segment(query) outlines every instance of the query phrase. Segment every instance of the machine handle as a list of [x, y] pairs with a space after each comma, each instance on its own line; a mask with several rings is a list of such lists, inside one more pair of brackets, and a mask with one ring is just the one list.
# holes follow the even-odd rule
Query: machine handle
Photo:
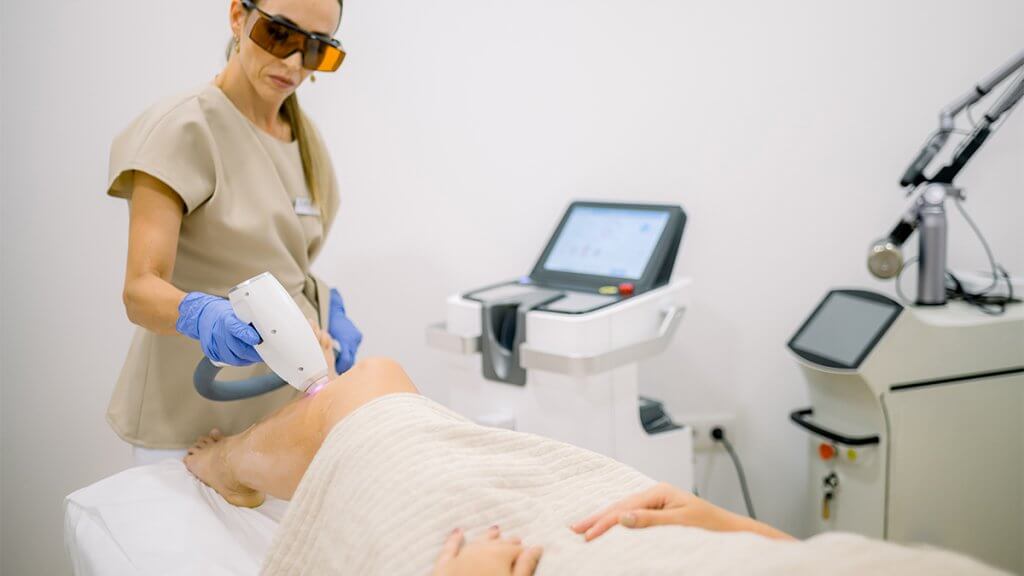
[[195, 388], [200, 395], [207, 399], [215, 401], [231, 401], [249, 398], [276, 390], [288, 384], [276, 374], [272, 372], [261, 376], [255, 376], [244, 380], [230, 381], [217, 380], [217, 375], [225, 365], [211, 361], [208, 357], [204, 357], [197, 365], [193, 375], [193, 381]]
[[454, 334], [446, 330], [446, 322], [438, 322], [428, 326], [426, 330], [426, 338], [429, 346], [449, 352], [464, 355], [471, 355], [480, 352], [480, 336], [466, 336]]
[[563, 374], [578, 377], [605, 372], [663, 352], [674, 335], [686, 308], [672, 305], [664, 311], [664, 316], [656, 336], [625, 347], [594, 355], [576, 354], [558, 354], [535, 349], [525, 343], [520, 346], [519, 353], [520, 364], [523, 368]]
[[861, 436], [855, 437], [845, 435], [822, 427], [810, 421], [808, 417], [812, 416], [814, 411], [812, 407], [803, 409], [794, 410], [790, 415], [791, 420], [800, 427], [812, 433], [823, 437], [839, 444], [850, 446], [862, 446], [879, 444], [880, 440], [878, 435]]

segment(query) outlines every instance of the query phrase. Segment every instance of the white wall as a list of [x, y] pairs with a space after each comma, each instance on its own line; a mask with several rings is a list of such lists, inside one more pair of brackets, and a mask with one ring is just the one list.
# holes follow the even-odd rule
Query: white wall
[[[302, 89], [303, 99], [330, 144], [343, 190], [342, 213], [316, 269], [343, 290], [352, 315], [366, 334], [364, 353], [397, 356], [427, 393], [443, 398], [445, 377], [439, 355], [423, 345], [423, 326], [441, 318], [446, 294], [527, 272], [565, 205], [575, 197], [684, 204], [691, 217], [676, 272], [696, 278], [694, 307], [669, 353], [644, 367], [645, 389], [668, 400], [671, 412], [733, 411], [740, 417], [734, 433], [762, 518], [802, 535], [810, 503], [804, 495], [805, 441], [786, 418], [807, 396], [783, 344], [817, 299], [832, 285], [858, 285], [887, 289], [867, 276], [863, 259], [868, 242], [888, 229], [902, 203], [895, 181], [935, 122], [935, 112], [1022, 46], [1024, 6], [1015, 0], [825, 3], [808, 0], [703, 2], [579, 0], [449, 0], [438, 2], [349, 2], [342, 34], [350, 57], [339, 74]], [[132, 117], [157, 99], [210, 79], [220, 67], [227, 30], [227, 2], [59, 2], [48, 0], [2, 5], [2, 342], [3, 574], [57, 574], [67, 570], [61, 554], [61, 497], [128, 465], [128, 451], [105, 425], [104, 411], [132, 331], [119, 301], [128, 226], [124, 204], [103, 196], [109, 141]], [[996, 135], [964, 174], [972, 211], [1008, 269], [1023, 272], [1024, 116]], [[741, 504], [729, 461], [718, 455], [699, 479], [707, 497], [737, 510]], [[981, 266], [981, 252], [962, 223], [953, 218], [953, 265]], [[37, 42], [39, 27], [58, 42]]]

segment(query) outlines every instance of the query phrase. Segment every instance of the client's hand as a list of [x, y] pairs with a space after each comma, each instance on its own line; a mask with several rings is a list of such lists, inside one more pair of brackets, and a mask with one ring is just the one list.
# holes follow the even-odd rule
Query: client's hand
[[660, 525], [672, 525], [691, 526], [717, 531], [750, 531], [770, 538], [783, 539], [792, 539], [792, 537], [767, 525], [718, 507], [692, 494], [665, 483], [661, 483], [651, 488], [626, 498], [593, 515], [586, 519], [571, 526], [572, 530], [585, 536], [586, 541], [593, 540], [617, 524], [630, 528], [641, 528]]
[[500, 538], [500, 528], [492, 527], [486, 535], [475, 541], [463, 545], [463, 533], [461, 529], [454, 530], [444, 544], [434, 572], [434, 576], [532, 576], [538, 564], [542, 551], [540, 547], [524, 548], [518, 538]]

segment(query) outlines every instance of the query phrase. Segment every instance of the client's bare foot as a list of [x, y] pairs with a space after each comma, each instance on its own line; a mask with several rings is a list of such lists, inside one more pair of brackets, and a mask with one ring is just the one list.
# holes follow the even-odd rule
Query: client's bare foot
[[236, 506], [254, 508], [264, 503], [265, 495], [244, 485], [235, 478], [226, 460], [233, 437], [225, 439], [218, 429], [212, 429], [209, 436], [201, 436], [189, 450], [184, 462], [187, 468], [204, 483], [214, 489], [229, 503]]

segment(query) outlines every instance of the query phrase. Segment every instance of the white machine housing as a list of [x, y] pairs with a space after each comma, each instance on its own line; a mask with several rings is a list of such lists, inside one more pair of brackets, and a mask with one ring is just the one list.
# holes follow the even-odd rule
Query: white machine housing
[[305, 392], [314, 384], [325, 381], [329, 375], [328, 366], [322, 350], [309, 322], [290, 295], [271, 273], [265, 272], [235, 286], [229, 291], [228, 298], [236, 315], [242, 321], [253, 325], [264, 341], [254, 347], [269, 368], [289, 384], [300, 391]]
[[[927, 543], [962, 552], [1016, 573], [1024, 572], [1024, 323], [1024, 305], [1009, 305], [1003, 315], [992, 316], [962, 302], [951, 302], [942, 307], [902, 307], [898, 315], [855, 369], [839, 369], [806, 359], [790, 346], [807, 382], [814, 414], [803, 421], [821, 432], [810, 431], [810, 485], [813, 502], [813, 531], [842, 530], [905, 543]], [[874, 445], [849, 445], [835, 439], [836, 435], [860, 440], [877, 437]], [[838, 485], [832, 487], [826, 520], [826, 481], [833, 472]], [[834, 448], [837, 456], [827, 459], [818, 452], [822, 444]]]
[[[691, 279], [683, 278], [643, 293], [576, 315], [534, 309], [526, 313], [526, 339], [519, 348], [519, 362], [526, 371], [526, 385], [520, 386], [486, 380], [481, 375], [480, 341], [482, 330], [481, 302], [456, 294], [448, 298], [446, 322], [429, 327], [427, 336], [429, 345], [455, 354], [450, 365], [466, 375], [453, 381], [449, 402], [453, 409], [481, 423], [542, 435], [601, 453], [634, 467], [655, 479], [691, 490], [693, 482], [693, 449], [691, 428], [683, 426], [649, 435], [641, 423], [639, 410], [638, 363], [666, 349], [688, 304]], [[568, 298], [597, 298], [596, 294], [566, 292]]]

